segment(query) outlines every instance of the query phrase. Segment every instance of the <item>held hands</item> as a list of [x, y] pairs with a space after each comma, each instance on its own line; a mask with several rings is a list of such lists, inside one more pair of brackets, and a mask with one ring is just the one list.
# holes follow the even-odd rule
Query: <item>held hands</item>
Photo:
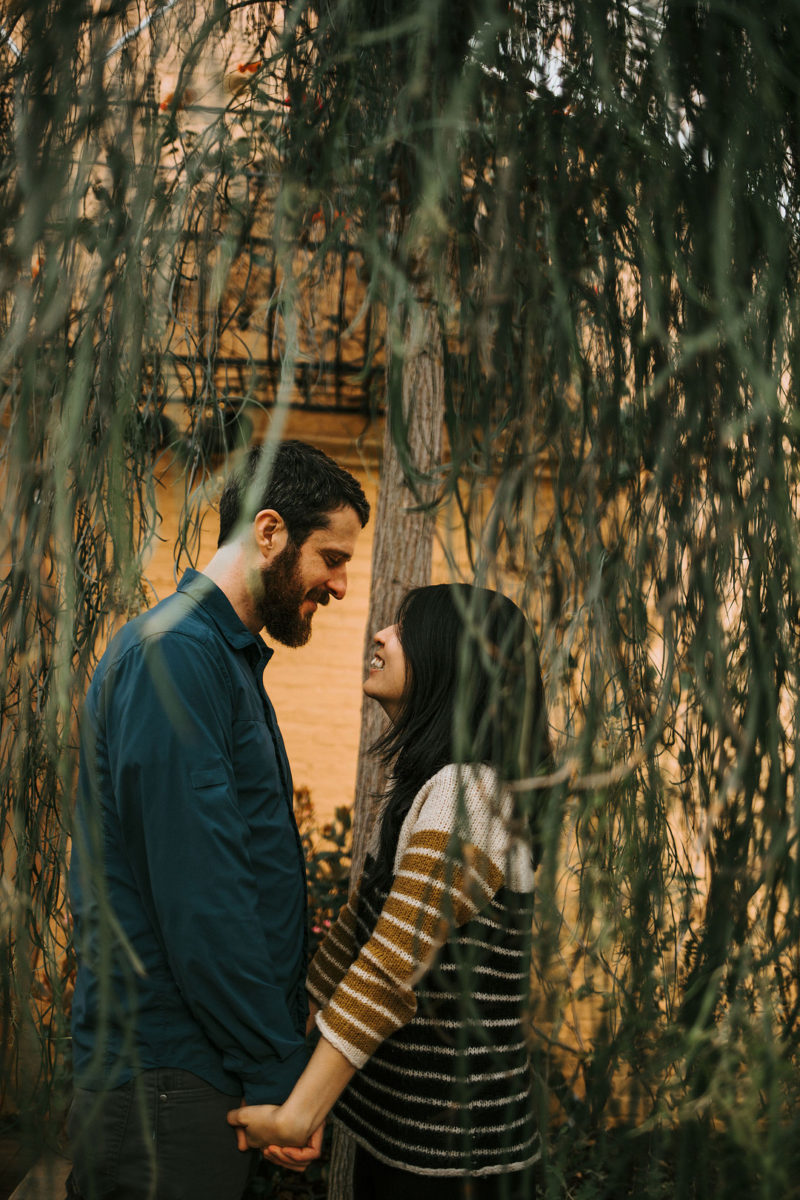
[[315, 1130], [309, 1134], [308, 1129], [288, 1119], [283, 1106], [269, 1105], [254, 1105], [232, 1110], [227, 1115], [228, 1123], [236, 1128], [238, 1150], [259, 1149], [266, 1159], [293, 1171], [304, 1171], [309, 1163], [320, 1156], [325, 1121]]
[[323, 1036], [319, 1041], [310, 1060], [286, 1101], [281, 1105], [247, 1105], [228, 1112], [228, 1123], [236, 1128], [239, 1149], [244, 1150], [250, 1147], [260, 1149], [266, 1158], [292, 1170], [301, 1171], [312, 1161], [320, 1156], [324, 1123], [329, 1111], [356, 1071], [356, 1067]]

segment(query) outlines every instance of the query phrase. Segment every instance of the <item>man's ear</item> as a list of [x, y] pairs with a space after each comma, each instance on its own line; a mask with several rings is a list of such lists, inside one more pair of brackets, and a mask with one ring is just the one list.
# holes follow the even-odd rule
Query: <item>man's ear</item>
[[284, 520], [275, 510], [269, 509], [259, 510], [254, 519], [253, 529], [257, 549], [263, 558], [268, 561], [273, 560], [286, 546], [288, 539], [288, 533]]

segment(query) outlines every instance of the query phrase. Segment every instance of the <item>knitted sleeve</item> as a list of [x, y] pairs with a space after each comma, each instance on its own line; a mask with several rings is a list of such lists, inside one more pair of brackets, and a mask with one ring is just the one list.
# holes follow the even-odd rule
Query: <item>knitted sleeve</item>
[[351, 894], [313, 958], [309, 967], [306, 984], [307, 992], [323, 1007], [327, 1005], [337, 986], [348, 971], [355, 957], [357, 904], [355, 895]]
[[430, 967], [435, 955], [454, 927], [464, 924], [486, 905], [504, 882], [509, 845], [510, 797], [499, 790], [496, 777], [490, 769], [448, 766], [427, 782], [415, 801], [401, 832], [395, 879], [371, 935], [332, 994], [327, 1007], [316, 1016], [321, 1033], [356, 1067], [361, 1067], [386, 1037], [410, 1021], [416, 1013], [414, 986]]

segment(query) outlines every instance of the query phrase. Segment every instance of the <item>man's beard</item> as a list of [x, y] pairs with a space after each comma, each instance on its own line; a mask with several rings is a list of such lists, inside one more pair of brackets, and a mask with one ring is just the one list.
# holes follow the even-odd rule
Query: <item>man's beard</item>
[[313, 613], [303, 614], [299, 611], [303, 600], [310, 599], [323, 606], [329, 603], [330, 596], [326, 588], [320, 588], [305, 592], [298, 570], [300, 547], [289, 542], [272, 564], [261, 570], [262, 595], [258, 607], [258, 614], [263, 626], [271, 637], [289, 647], [304, 646], [310, 638]]

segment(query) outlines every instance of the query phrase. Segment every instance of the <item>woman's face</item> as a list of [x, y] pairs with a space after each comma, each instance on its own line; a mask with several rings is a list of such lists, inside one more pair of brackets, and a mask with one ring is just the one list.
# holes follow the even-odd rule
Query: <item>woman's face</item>
[[406, 697], [407, 681], [407, 666], [396, 624], [379, 631], [374, 637], [374, 651], [369, 666], [369, 673], [363, 685], [364, 694], [379, 701], [392, 722], [396, 721]]

